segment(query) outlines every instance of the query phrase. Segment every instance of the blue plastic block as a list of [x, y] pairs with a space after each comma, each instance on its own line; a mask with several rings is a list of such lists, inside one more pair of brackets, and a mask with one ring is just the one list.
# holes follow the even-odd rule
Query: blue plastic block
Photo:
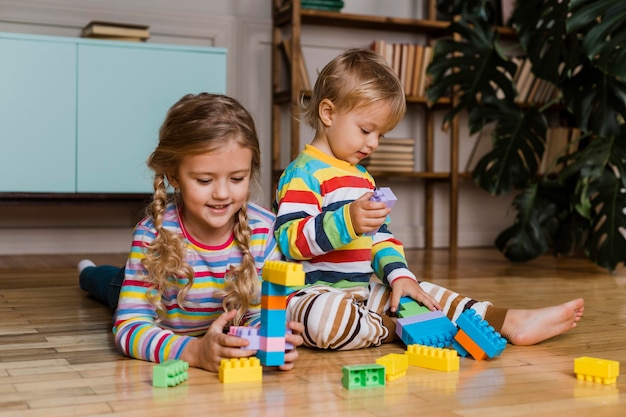
[[462, 357], [466, 357], [470, 356], [469, 352], [458, 342], [457, 343], [456, 339], [453, 339], [452, 342], [452, 347], [457, 351], [458, 355]]
[[279, 366], [284, 364], [285, 358], [285, 351], [275, 352], [270, 352], [259, 350], [255, 356], [259, 358], [262, 365], [269, 366]]
[[445, 316], [437, 318], [413, 323], [406, 325], [397, 324], [397, 328], [402, 327], [399, 334], [402, 341], [407, 345], [416, 344], [443, 348], [450, 346], [455, 335], [458, 330], [456, 326]]
[[266, 281], [262, 281], [262, 294], [267, 295], [280, 296], [287, 297], [291, 292], [288, 287], [270, 282]]
[[260, 336], [273, 337], [284, 336], [286, 327], [286, 310], [262, 310], [261, 315]]
[[474, 309], [468, 309], [460, 315], [456, 322], [457, 326], [465, 332], [485, 353], [488, 357], [493, 358], [500, 355], [506, 346], [507, 342], [489, 323], [481, 318]]
[[371, 364], [369, 365], [359, 365], [343, 366], [342, 371], [343, 374], [342, 379], [342, 384], [346, 389], [360, 388], [381, 387], [385, 387], [385, 366], [378, 364]]

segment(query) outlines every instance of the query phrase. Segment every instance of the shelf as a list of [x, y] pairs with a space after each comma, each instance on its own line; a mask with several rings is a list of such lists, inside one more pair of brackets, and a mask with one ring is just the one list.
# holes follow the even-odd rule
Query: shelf
[[[272, 81], [272, 185], [274, 189], [283, 170], [281, 153], [287, 153], [292, 161], [297, 156], [301, 147], [300, 136], [300, 123], [297, 117], [292, 117], [300, 100], [310, 98], [311, 91], [302, 89], [303, 83], [301, 79], [301, 43], [302, 27], [306, 25], [315, 25], [327, 28], [334, 28], [390, 32], [425, 35], [427, 44], [433, 38], [447, 37], [449, 22], [432, 20], [378, 16], [305, 9], [301, 9], [300, 1], [273, 0]], [[419, 121], [424, 130], [422, 149], [418, 154], [425, 160], [420, 164], [425, 170], [418, 172], [398, 172], [369, 170], [370, 174], [377, 179], [389, 179], [412, 182], [423, 187], [424, 199], [424, 240], [427, 248], [434, 247], [435, 199], [435, 184], [447, 184], [449, 188], [449, 250], [456, 250], [457, 244], [458, 212], [458, 189], [459, 181], [466, 176], [453, 169], [448, 172], [434, 172], [435, 126], [434, 110], [449, 109], [453, 102], [452, 98], [445, 98], [433, 103], [428, 102], [427, 97], [406, 96], [406, 104], [412, 106], [421, 106], [425, 108], [423, 121]], [[447, 134], [450, 144], [450, 167], [458, 167], [458, 121], [456, 117], [451, 123]], [[287, 58], [286, 65], [282, 46], [287, 39], [290, 44], [292, 53]]]

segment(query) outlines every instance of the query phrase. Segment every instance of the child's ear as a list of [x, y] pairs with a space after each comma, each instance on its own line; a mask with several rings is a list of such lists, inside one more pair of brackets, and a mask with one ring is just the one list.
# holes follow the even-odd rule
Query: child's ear
[[321, 121], [324, 126], [328, 127], [332, 125], [333, 118], [335, 111], [335, 106], [331, 100], [327, 99], [323, 99], [320, 103], [318, 108], [319, 116]]

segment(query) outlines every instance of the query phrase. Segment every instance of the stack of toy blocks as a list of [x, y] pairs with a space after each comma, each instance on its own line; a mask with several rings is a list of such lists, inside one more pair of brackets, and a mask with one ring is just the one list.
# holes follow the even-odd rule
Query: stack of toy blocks
[[464, 356], [471, 355], [474, 359], [479, 360], [487, 358], [493, 358], [500, 355], [506, 346], [507, 342], [489, 323], [481, 318], [474, 309], [468, 309], [461, 314], [455, 323], [459, 328], [458, 332], [454, 337], [454, 341], [453, 345], [460, 355]]
[[183, 382], [188, 379], [188, 370], [189, 366], [187, 361], [170, 359], [153, 367], [153, 386], [162, 388], [175, 386]]
[[408, 345], [405, 354], [407, 357], [409, 365], [447, 372], [459, 370], [460, 360], [457, 351], [453, 349], [441, 348], [419, 345]]
[[378, 364], [370, 364], [368, 365], [361, 365], [343, 366], [342, 371], [343, 374], [342, 379], [342, 385], [348, 389], [360, 388], [383, 387], [385, 386], [385, 366]]
[[442, 311], [427, 311], [428, 312], [398, 318], [396, 324], [396, 333], [406, 346], [416, 344], [443, 348], [451, 345], [454, 337], [459, 329], [446, 317]]
[[262, 367], [259, 358], [255, 357], [250, 357], [248, 358], [238, 358], [222, 359], [218, 371], [218, 377], [220, 381], [225, 384], [240, 382], [249, 382], [262, 381]]
[[292, 286], [303, 286], [305, 281], [305, 275], [301, 264], [282, 261], [267, 261], [264, 266], [263, 271], [262, 293], [261, 298], [261, 312], [260, 345], [257, 355], [263, 365], [270, 366], [283, 366], [286, 346], [285, 338], [286, 330], [286, 302]]
[[394, 381], [400, 378], [405, 376], [408, 368], [409, 363], [407, 355], [403, 354], [392, 353], [381, 357], [376, 360], [376, 364], [381, 365], [385, 367], [385, 375], [386, 381]]
[[574, 364], [574, 370], [577, 379], [591, 382], [600, 383], [607, 385], [616, 383], [617, 378], [619, 375], [619, 362], [617, 361], [588, 357], [580, 357], [575, 359]]

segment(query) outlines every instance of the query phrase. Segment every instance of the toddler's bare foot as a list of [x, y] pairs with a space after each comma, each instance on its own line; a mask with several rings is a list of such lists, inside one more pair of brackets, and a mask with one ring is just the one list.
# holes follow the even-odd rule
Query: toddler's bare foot
[[502, 327], [501, 334], [511, 343], [515, 345], [532, 345], [563, 333], [575, 327], [578, 321], [582, 318], [584, 310], [584, 299], [578, 298], [559, 305], [535, 309], [512, 309], [508, 311]]

